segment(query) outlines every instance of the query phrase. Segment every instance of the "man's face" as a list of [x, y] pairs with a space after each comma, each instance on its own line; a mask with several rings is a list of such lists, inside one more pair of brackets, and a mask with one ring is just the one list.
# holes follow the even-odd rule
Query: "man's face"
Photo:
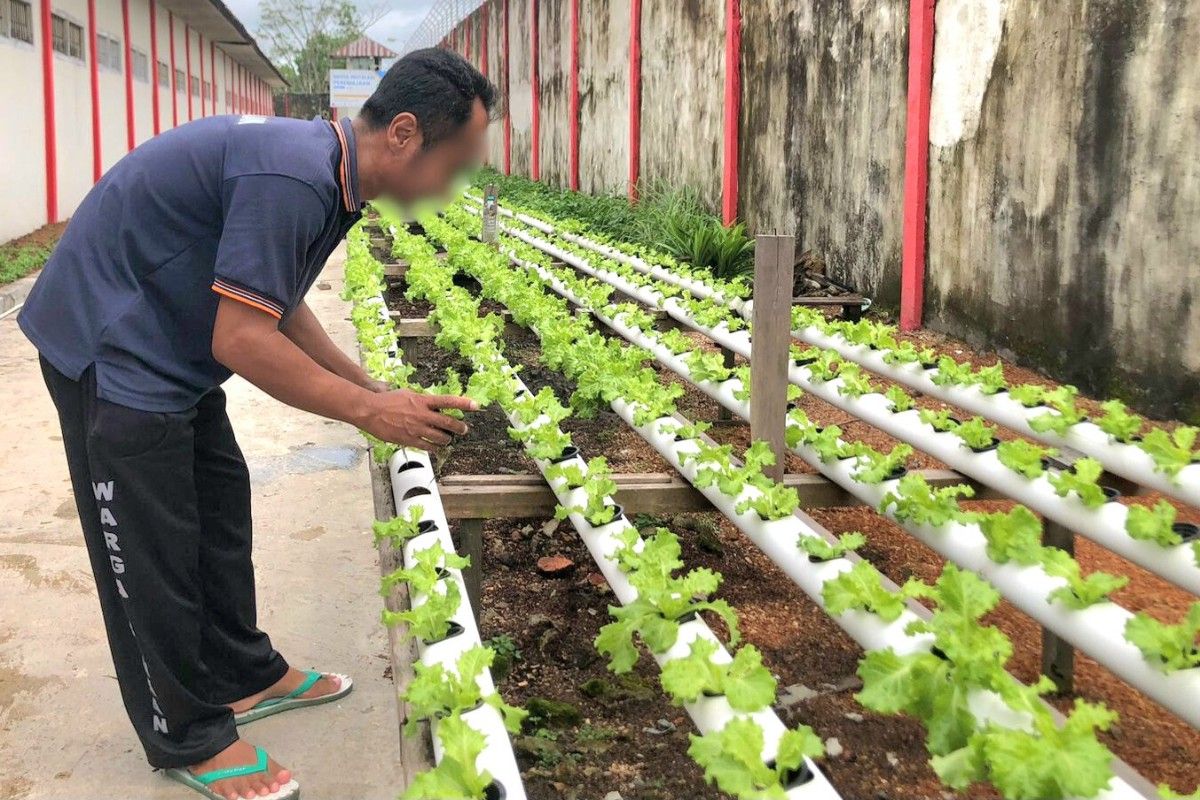
[[390, 157], [382, 175], [384, 195], [405, 204], [410, 204], [424, 200], [445, 200], [457, 187], [458, 181], [478, 164], [484, 151], [488, 121], [488, 115], [481, 101], [476, 98], [469, 121], [457, 131], [426, 149], [423, 145], [423, 135], [411, 114], [399, 114], [387, 131]]

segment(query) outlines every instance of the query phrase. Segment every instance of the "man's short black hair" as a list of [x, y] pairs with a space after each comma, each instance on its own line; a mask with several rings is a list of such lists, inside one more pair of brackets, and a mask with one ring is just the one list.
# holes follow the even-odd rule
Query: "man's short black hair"
[[469, 121], [474, 100], [479, 98], [489, 116], [494, 113], [498, 95], [496, 87], [464, 58], [448, 49], [427, 48], [408, 53], [389, 68], [378, 87], [361, 109], [360, 116], [373, 129], [385, 128], [399, 113], [410, 112], [416, 117], [423, 136], [423, 148], [428, 148], [451, 135]]

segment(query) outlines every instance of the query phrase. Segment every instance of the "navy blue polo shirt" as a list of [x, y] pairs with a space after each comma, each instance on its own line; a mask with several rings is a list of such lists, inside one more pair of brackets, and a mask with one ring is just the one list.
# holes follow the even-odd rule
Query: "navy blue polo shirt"
[[347, 119], [337, 123], [251, 116], [218, 116], [195, 121], [151, 139], [120, 160], [86, 195], [27, 299], [18, 324], [44, 357], [58, 370], [75, 381], [94, 363], [99, 396], [114, 403], [148, 411], [179, 411], [190, 407], [207, 391], [225, 381], [232, 373], [213, 358], [211, 344], [217, 306], [221, 295], [243, 302], [281, 321], [300, 303], [333, 250], [361, 215], [353, 128]]

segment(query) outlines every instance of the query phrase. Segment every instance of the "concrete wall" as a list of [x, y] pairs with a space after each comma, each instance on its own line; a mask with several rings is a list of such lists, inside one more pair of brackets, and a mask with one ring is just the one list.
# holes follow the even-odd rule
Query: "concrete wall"
[[[1200, 15], [1200, 3], [1183, 0], [1073, 0], [1055, 5], [1028, 0], [938, 0], [931, 134], [926, 315], [931, 326], [1005, 352], [1096, 393], [1135, 399], [1144, 410], [1200, 416], [1200, 313], [1191, 296], [1200, 279]], [[743, 1], [740, 211], [753, 230], [796, 233], [800, 250], [812, 250], [826, 261], [830, 273], [894, 308], [899, 298], [907, 94], [908, 2], [901, 0]], [[714, 208], [720, 201], [724, 26], [722, 0], [643, 0], [641, 176], [697, 189]], [[580, 0], [580, 179], [584, 192], [624, 192], [628, 173], [630, 0]], [[569, 50], [569, 0], [540, 0], [542, 178], [563, 186], [568, 145], [564, 69]], [[512, 172], [529, 175], [529, 6], [535, 0], [510, 0]], [[501, 0], [490, 0], [492, 61], [501, 64]], [[502, 138], [498, 127], [491, 153], [502, 164]]]
[[628, 0], [580, 0], [579, 46], [580, 140], [580, 189], [594, 193], [625, 192], [628, 178], [629, 110], [629, 38], [630, 10]]
[[[44, 224], [46, 207], [44, 126], [42, 113], [43, 87], [39, 47], [43, 37], [39, 17], [35, 14], [33, 20], [33, 45], [0, 35], [0, 74], [11, 78], [0, 82], [0, 106], [11, 111], [0, 116], [0, 186], [5, 187], [3, 205], [0, 211], [0, 243], [28, 232]], [[26, 113], [12, 113], [16, 109], [26, 109]]]
[[540, 141], [540, 157], [541, 179], [553, 185], [567, 186], [569, 182], [569, 158], [570, 126], [568, 77], [570, 65], [570, 0], [539, 0], [538, 25], [539, 29]]
[[904, 0], [846, 3], [841, 0], [820, 0], [807, 4], [766, 0], [743, 4], [743, 49], [744, 69], [742, 147], [740, 162], [742, 213], [753, 230], [795, 233], [799, 251], [811, 249], [825, 258], [831, 273], [891, 306], [898, 301], [903, 187], [908, 3]]
[[1026, 0], [988, 3], [982, 10], [969, 0], [944, 0], [939, 4], [935, 109], [931, 122], [930, 247], [927, 309], [932, 325], [1020, 355], [1021, 359], [1101, 393], [1133, 397], [1148, 409], [1200, 418], [1200, 305], [1192, 301], [1200, 281], [1200, 42], [1200, 5], [1179, 0], [1108, 0], [1104, 2], [1047, 4]]
[[[11, 78], [0, 82], [0, 101], [8, 111], [0, 120], [0, 186], [22, 188], [6, 193], [0, 211], [0, 243], [29, 232], [46, 223], [46, 170], [41, 49], [44, 38], [40, 23], [41, 0], [33, 0], [34, 43], [28, 44], [0, 34], [0, 73]], [[90, 79], [91, 54], [86, 0], [54, 0], [53, 12], [84, 28], [84, 56], [77, 58], [55, 52], [53, 56], [58, 200], [59, 219], [67, 219], [93, 185], [92, 106]], [[129, 151], [125, 86], [127, 65], [124, 61], [124, 24], [120, 0], [98, 0], [96, 4], [96, 32], [119, 42], [122, 54], [121, 68], [98, 66], [101, 170], [107, 170]], [[129, 0], [130, 47], [146, 55], [150, 75], [133, 79], [133, 127], [135, 147], [154, 135], [153, 93], [158, 90], [160, 105], [159, 130], [169, 130], [174, 124], [171, 89], [157, 87], [157, 70], [151, 53], [149, 0]], [[185, 19], [175, 17], [174, 28], [176, 66], [187, 75], [186, 53], [191, 52], [191, 73], [199, 78], [202, 64], [206, 83], [216, 81], [217, 113], [226, 113], [225, 88], [240, 67], [217, 48], [215, 77], [211, 43], [192, 30], [185, 50]], [[159, 4], [156, 16], [159, 60], [170, 65], [169, 13]], [[192, 98], [192, 118], [213, 115], [212, 98], [202, 104], [203, 90]], [[188, 121], [188, 88], [180, 83], [177, 95], [179, 125]]]
[[724, 0], [661, 0], [643, 3], [642, 26], [641, 179], [651, 186], [657, 183], [695, 188], [716, 207], [721, 190], [724, 71]]
[[529, 175], [531, 168], [531, 154], [532, 138], [531, 133], [532, 111], [531, 83], [532, 69], [532, 4], [539, 0], [508, 0], [509, 6], [509, 109], [511, 129], [511, 167], [514, 174]]

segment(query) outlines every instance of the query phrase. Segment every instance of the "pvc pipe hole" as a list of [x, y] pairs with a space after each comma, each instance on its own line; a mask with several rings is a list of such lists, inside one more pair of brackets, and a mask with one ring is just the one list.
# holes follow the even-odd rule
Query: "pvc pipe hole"
[[503, 785], [497, 781], [493, 780], [484, 790], [484, 796], [485, 800], [505, 800], [506, 796], [506, 791]]
[[1173, 523], [1172, 530], [1179, 535], [1184, 543], [1192, 542], [1200, 538], [1200, 526], [1192, 523], [1182, 522]]
[[427, 647], [463, 634], [465, 630], [463, 626], [456, 622], [450, 620], [448, 630], [445, 636], [439, 639], [433, 640], [423, 640]]
[[[815, 776], [808, 767], [807, 762], [802, 762], [800, 766], [796, 769], [785, 772], [781, 779], [781, 786], [787, 791], [806, 784], [812, 781]], [[776, 765], [774, 758], [766, 763], [770, 769], [774, 770]]]
[[437, 523], [432, 520], [421, 520], [418, 524], [418, 533], [423, 534], [432, 532], [437, 529]]
[[418, 469], [424, 466], [422, 463], [417, 461], [407, 461], [398, 466], [396, 470], [397, 474], [414, 469]]
[[417, 486], [409, 489], [403, 494], [401, 500], [404, 501], [419, 496], [433, 494], [427, 487]]
[[1107, 502], [1114, 502], [1121, 496], [1121, 492], [1114, 488], [1106, 486], [1099, 487], [1105, 496]]
[[559, 456], [550, 459], [550, 463], [560, 463], [578, 457], [579, 453], [578, 449], [574, 445], [569, 445], [563, 449]]

